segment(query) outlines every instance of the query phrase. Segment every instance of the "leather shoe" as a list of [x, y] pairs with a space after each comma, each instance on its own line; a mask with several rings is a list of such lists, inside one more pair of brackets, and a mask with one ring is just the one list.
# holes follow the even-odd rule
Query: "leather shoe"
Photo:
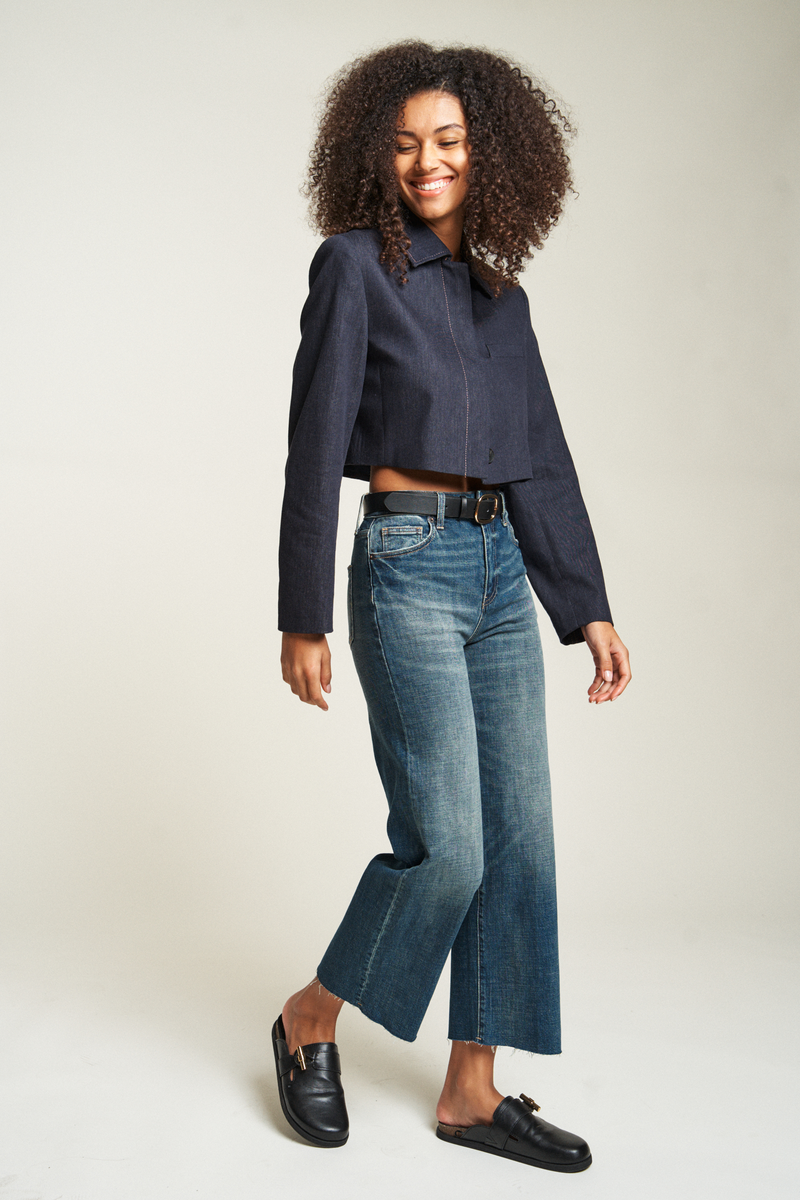
[[439, 1124], [435, 1133], [442, 1140], [512, 1159], [519, 1162], [551, 1170], [566, 1172], [582, 1171], [591, 1165], [592, 1159], [588, 1144], [578, 1136], [552, 1125], [535, 1115], [539, 1106], [523, 1094], [519, 1099], [508, 1096], [501, 1101], [494, 1113], [492, 1124], [462, 1127]]
[[335, 1043], [315, 1043], [300, 1047], [292, 1054], [288, 1050], [282, 1016], [273, 1025], [272, 1036], [281, 1105], [284, 1114], [291, 1127], [308, 1142], [319, 1147], [337, 1147], [345, 1144], [350, 1134], [344, 1095], [340, 1077], [341, 1071], [339, 1053]]

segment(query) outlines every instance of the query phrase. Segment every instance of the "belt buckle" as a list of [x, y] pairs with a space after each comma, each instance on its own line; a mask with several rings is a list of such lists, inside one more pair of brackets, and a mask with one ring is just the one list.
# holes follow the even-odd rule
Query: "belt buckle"
[[[474, 519], [477, 524], [482, 525], [489, 524], [497, 515], [499, 503], [499, 497], [495, 494], [491, 494], [482, 496], [477, 500], [474, 513]], [[484, 503], [493, 505], [491, 512], [483, 516], [481, 507]], [[484, 515], [487, 510], [483, 510]]]

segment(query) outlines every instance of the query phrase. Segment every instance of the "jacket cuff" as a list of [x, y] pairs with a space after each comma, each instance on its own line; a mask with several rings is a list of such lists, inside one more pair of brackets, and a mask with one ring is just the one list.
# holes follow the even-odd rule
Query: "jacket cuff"
[[594, 621], [602, 621], [607, 622], [613, 625], [613, 621], [610, 610], [606, 609], [601, 613], [594, 613], [581, 622], [577, 627], [563, 633], [559, 632], [559, 636], [560, 642], [564, 645], [578, 644], [586, 642], [581, 627]]

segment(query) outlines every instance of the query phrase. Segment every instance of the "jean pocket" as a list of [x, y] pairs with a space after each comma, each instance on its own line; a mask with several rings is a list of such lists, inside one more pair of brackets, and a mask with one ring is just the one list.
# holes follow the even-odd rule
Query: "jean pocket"
[[369, 554], [372, 559], [392, 558], [417, 552], [429, 544], [435, 535], [435, 520], [431, 517], [415, 517], [409, 514], [394, 514], [373, 520], [369, 533]]

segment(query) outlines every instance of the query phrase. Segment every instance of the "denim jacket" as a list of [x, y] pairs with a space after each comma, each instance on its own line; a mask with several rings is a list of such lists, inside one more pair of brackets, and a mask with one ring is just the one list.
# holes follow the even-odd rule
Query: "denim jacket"
[[479, 275], [465, 263], [453, 261], [450, 252], [431, 229], [413, 217], [406, 226], [411, 242], [407, 283], [402, 284], [379, 263], [380, 237], [375, 230], [355, 230], [328, 238], [317, 251], [310, 269], [310, 292], [301, 317], [301, 342], [295, 362], [289, 424], [289, 449], [280, 536], [279, 629], [291, 632], [322, 633], [332, 630], [335, 549], [341, 475], [368, 480], [373, 465], [473, 476], [486, 488], [502, 487], [530, 581], [563, 643], [582, 641], [581, 624], [611, 619], [594, 538], [531, 325], [527, 297], [521, 287], [507, 288], [496, 298]]

